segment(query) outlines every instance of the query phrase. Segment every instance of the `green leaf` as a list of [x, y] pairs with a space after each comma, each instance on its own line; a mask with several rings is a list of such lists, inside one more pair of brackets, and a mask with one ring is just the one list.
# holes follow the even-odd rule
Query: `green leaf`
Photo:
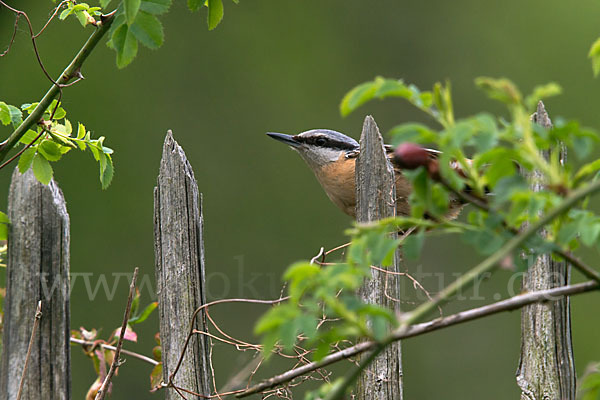
[[535, 87], [530, 95], [525, 98], [525, 103], [526, 107], [530, 110], [534, 110], [536, 107], [539, 101], [549, 97], [560, 95], [562, 92], [561, 86], [554, 82], [549, 83], [544, 85], [539, 85]]
[[103, 190], [108, 188], [113, 178], [114, 172], [113, 164], [110, 155], [103, 153], [99, 153], [100, 171], [100, 179]]
[[138, 47], [136, 38], [130, 31], [127, 25], [123, 24], [114, 31], [112, 38], [112, 43], [117, 53], [117, 64], [118, 68], [123, 68], [129, 64], [136, 56]]
[[85, 126], [81, 123], [79, 123], [78, 126], [77, 139], [83, 139], [86, 133], [86, 130]]
[[402, 247], [403, 253], [406, 258], [409, 259], [415, 260], [419, 258], [425, 239], [425, 234], [424, 230], [419, 230], [418, 232], [410, 234], [404, 241]]
[[9, 111], [10, 119], [10, 120], [15, 128], [19, 126], [23, 122], [22, 113], [20, 109], [16, 107], [11, 105], [7, 105]]
[[203, 6], [206, 1], [207, 0], [188, 0], [187, 3], [187, 5], [190, 11], [194, 12], [197, 11]]
[[3, 102], [0, 102], [0, 121], [3, 125], [7, 125], [12, 122], [11, 121], [11, 117], [10, 110], [7, 104]]
[[283, 303], [272, 308], [260, 318], [255, 327], [254, 332], [257, 334], [278, 331], [281, 326], [286, 323], [297, 317], [299, 313], [299, 309], [295, 304], [287, 303]]
[[385, 339], [388, 333], [388, 328], [389, 324], [386, 318], [379, 316], [371, 316], [371, 331], [372, 329], [374, 340], [381, 341]]
[[106, 8], [106, 6], [112, 1], [110, 0], [100, 0], [100, 4], [102, 8]]
[[374, 97], [382, 99], [386, 97], [400, 97], [410, 99], [413, 95], [413, 91], [406, 86], [402, 81], [390, 79], [384, 79], [378, 82], [376, 78], [378, 85], [376, 92], [374, 93]]
[[480, 230], [468, 230], [463, 233], [462, 238], [466, 242], [470, 244], [482, 255], [489, 255], [495, 252], [503, 245], [505, 241], [503, 237], [499, 235], [494, 231], [489, 229], [482, 229]]
[[299, 302], [301, 297], [309, 284], [312, 282], [311, 278], [319, 274], [320, 270], [318, 266], [305, 262], [300, 262], [294, 264], [288, 268], [284, 275], [284, 279], [291, 282], [289, 291], [292, 301]]
[[53, 176], [53, 172], [52, 168], [50, 164], [42, 155], [38, 153], [35, 156], [32, 163], [34, 175], [38, 181], [45, 185], [49, 184]]
[[597, 77], [600, 72], [600, 38], [598, 38], [592, 45], [588, 54], [588, 56], [592, 61], [593, 72], [595, 77]]
[[140, 7], [140, 10], [154, 15], [160, 15], [166, 13], [169, 9], [172, 3], [172, 0], [142, 0]]
[[340, 111], [342, 116], [346, 116], [359, 107], [363, 104], [373, 99], [378, 87], [375, 81], [363, 83], [355, 87], [346, 94], [342, 100], [340, 107]]
[[411, 142], [423, 144], [435, 142], [438, 138], [437, 134], [424, 124], [416, 123], [405, 123], [394, 127], [387, 133], [392, 139], [392, 145], [396, 146], [404, 142]]
[[317, 326], [318, 322], [317, 319], [310, 315], [306, 314], [302, 314], [297, 317], [296, 321], [299, 329], [299, 332], [304, 334], [311, 341], [317, 334]]
[[600, 159], [599, 159], [592, 162], [583, 165], [575, 175], [575, 180], [577, 181], [586, 176], [594, 173], [600, 170]]
[[21, 174], [25, 173], [31, 166], [33, 161], [33, 159], [36, 153], [36, 149], [30, 147], [22, 153], [19, 159], [18, 163], [18, 167]]
[[207, 0], [208, 10], [208, 29], [211, 30], [215, 29], [216, 27], [221, 21], [223, 17], [224, 13], [223, 5], [221, 0]]
[[138, 12], [141, 5], [141, 0], [123, 0], [123, 4], [125, 13], [127, 20], [127, 24], [131, 26], [134, 22], [136, 18]]
[[[54, 114], [52, 118], [54, 120], [59, 120], [65, 118], [66, 114], [67, 114], [65, 110], [59, 104], [57, 108], [57, 101], [53, 100], [49, 107], [46, 109], [45, 114], [47, 114], [47, 118], [49, 118], [53, 111], [55, 113]], [[55, 110], [56, 107], [56, 112]]]
[[586, 246], [590, 247], [594, 246], [597, 242], [597, 240], [600, 235], [600, 224], [597, 220], [595, 221], [590, 221], [587, 223], [582, 223], [580, 228], [580, 232], [581, 242]]
[[162, 25], [156, 17], [146, 12], [140, 11], [137, 15], [134, 23], [129, 27], [130, 31], [142, 44], [151, 49], [158, 49], [163, 43], [164, 37]]
[[64, 20], [73, 12], [73, 8], [71, 7], [68, 8], [62, 11], [59, 15], [59, 20]]
[[[141, 294], [136, 288], [135, 293], [135, 294], [132, 300], [131, 306], [130, 313], [131, 316], [135, 316], [137, 313], [137, 308], [138, 310]], [[128, 322], [130, 322], [132, 318], [134, 317], [130, 318]]]
[[279, 332], [279, 337], [283, 346], [285, 350], [291, 350], [296, 342], [297, 337], [298, 333], [298, 328], [297, 319], [293, 319], [281, 325]]
[[85, 27], [90, 22], [88, 18], [89, 12], [87, 15], [86, 12], [80, 11], [76, 11], [75, 14], [76, 17], [82, 26]]
[[395, 251], [399, 243], [399, 239], [391, 239], [387, 231], [372, 231], [367, 234], [366, 238], [367, 242], [366, 242], [370, 257], [368, 263], [383, 266], [389, 266], [392, 264]]
[[262, 354], [265, 360], [267, 360], [271, 357], [273, 349], [277, 343], [279, 339], [279, 331], [274, 331], [267, 334], [263, 337], [262, 344]]
[[161, 384], [163, 380], [163, 366], [162, 362], [154, 366], [154, 367], [151, 372], [150, 376], [151, 390], [158, 389], [161, 387]]
[[153, 302], [146, 306], [140, 315], [129, 320], [128, 322], [133, 325], [133, 324], [137, 324], [145, 321], [157, 307], [159, 303], [155, 302]]
[[[32, 130], [28, 130], [19, 140], [19, 142], [28, 145], [35, 140], [39, 133]], [[42, 139], [43, 135], [37, 140], [38, 144]]]
[[8, 226], [9, 222], [10, 222], [8, 217], [5, 213], [1, 212], [0, 213], [0, 240], [7, 240], [8, 232]]
[[54, 142], [49, 140], [44, 140], [37, 148], [38, 152], [42, 154], [46, 160], [51, 161], [59, 161], [62, 156], [61, 152], [58, 145]]
[[509, 105], [515, 105], [521, 103], [522, 96], [517, 87], [510, 80], [503, 78], [498, 79], [486, 77], [480, 77], [475, 79], [475, 82], [478, 87], [485, 91], [490, 98], [498, 100]]

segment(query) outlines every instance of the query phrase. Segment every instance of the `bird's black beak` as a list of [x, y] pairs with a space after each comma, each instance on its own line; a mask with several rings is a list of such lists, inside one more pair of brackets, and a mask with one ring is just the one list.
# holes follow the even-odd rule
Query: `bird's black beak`
[[269, 132], [265, 133], [270, 137], [276, 140], [295, 148], [300, 146], [300, 143], [293, 137], [295, 136], [279, 133]]

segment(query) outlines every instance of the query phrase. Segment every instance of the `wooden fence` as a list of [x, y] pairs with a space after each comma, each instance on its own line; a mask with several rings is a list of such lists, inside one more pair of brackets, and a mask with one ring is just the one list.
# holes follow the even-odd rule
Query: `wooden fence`
[[[9, 232], [7, 277], [2, 354], [0, 366], [0, 400], [16, 399], [20, 390], [20, 399], [70, 399], [69, 263], [69, 219], [62, 193], [53, 180], [48, 186], [38, 183], [30, 171], [22, 175], [15, 169], [10, 188], [8, 214], [11, 222]], [[158, 294], [164, 382], [205, 396], [212, 395], [208, 364], [209, 344], [204, 335], [192, 335], [192, 329], [206, 330], [202, 311], [189, 322], [193, 312], [206, 302], [202, 202], [192, 168], [169, 130], [165, 139], [157, 186], [154, 193], [155, 268]], [[395, 196], [394, 173], [387, 159], [381, 135], [372, 117], [366, 117], [361, 137], [361, 153], [357, 161], [357, 220], [364, 222], [395, 215]], [[358, 399], [402, 400], [402, 369], [400, 343], [396, 342], [378, 357], [360, 377], [356, 394]], [[396, 278], [385, 282], [389, 275], [373, 270], [371, 279], [367, 280], [360, 294], [365, 301], [397, 307], [390, 299], [400, 297]], [[543, 312], [553, 332], [566, 332], [568, 328], [568, 302], [555, 302], [557, 309], [548, 311], [546, 305], [530, 305], [528, 313]], [[544, 374], [527, 373], [527, 383], [534, 386], [546, 379]], [[542, 349], [547, 357], [556, 361], [554, 344]], [[172, 388], [165, 390], [167, 399], [180, 399], [180, 395]], [[401, 254], [397, 252], [392, 270], [400, 272]], [[534, 343], [528, 338], [535, 333], [524, 329], [524, 343]], [[574, 398], [564, 391], [564, 395], [550, 398]], [[537, 317], [529, 313], [523, 321]], [[41, 301], [41, 315], [35, 311]], [[556, 287], [556, 282], [544, 283]], [[524, 360], [520, 371], [525, 371]]]

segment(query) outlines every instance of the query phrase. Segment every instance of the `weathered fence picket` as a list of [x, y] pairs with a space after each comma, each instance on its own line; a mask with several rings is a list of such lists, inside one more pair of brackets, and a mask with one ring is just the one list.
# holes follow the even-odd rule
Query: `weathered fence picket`
[[[356, 216], [358, 222], [369, 222], [396, 215], [396, 197], [394, 171], [387, 158], [382, 137], [374, 120], [371, 116], [366, 116], [360, 140], [360, 154], [356, 162], [356, 174], [357, 196]], [[401, 351], [400, 341], [396, 341], [386, 348], [363, 372], [358, 380], [356, 394], [358, 399], [379, 400], [398, 400], [403, 398]], [[367, 279], [359, 292], [364, 301], [385, 306], [385, 307], [398, 310], [398, 304], [392, 300], [400, 297], [397, 277], [371, 268], [371, 279]], [[401, 255], [398, 249], [393, 265], [387, 269], [391, 272], [398, 272], [401, 261]]]
[[37, 331], [33, 338], [33, 345], [24, 379], [21, 399], [52, 399], [69, 400], [71, 395], [70, 355], [69, 260], [69, 218], [62, 192], [53, 180], [47, 186], [37, 182], [31, 170], [22, 175], [15, 169], [9, 191], [8, 215], [10, 220], [8, 248], [7, 277], [2, 354], [0, 369], [0, 400], [17, 399], [38, 301], [41, 301], [42, 314]]
[[[190, 319], [196, 309], [206, 303], [203, 233], [202, 201], [192, 169], [183, 150], [174, 140], [170, 130], [165, 138], [157, 186], [154, 192], [154, 223], [156, 278], [157, 282], [164, 382], [169, 382], [169, 377], [176, 368], [189, 331]], [[209, 372], [209, 348], [207, 339], [202, 335], [192, 335], [181, 365], [173, 381], [174, 385], [206, 396], [210, 395]], [[205, 324], [201, 314], [195, 321], [195, 329], [205, 330]], [[182, 398], [172, 389], [168, 389], [166, 399], [178, 399]]]
[[[521, 400], [548, 399], [575, 400], [575, 371], [571, 336], [570, 305], [569, 297], [564, 297], [559, 300], [546, 303], [532, 304], [524, 307], [521, 312], [521, 353], [517, 375], [517, 382], [521, 390]], [[553, 260], [551, 254], [539, 257], [529, 268], [523, 279], [523, 291], [533, 291], [553, 288], [569, 284], [570, 276], [570, 268], [566, 263]], [[532, 120], [547, 129], [551, 129], [551, 121], [541, 100]], [[534, 191], [545, 190], [539, 179], [541, 175], [534, 171], [532, 175]], [[567, 155], [562, 153], [561, 158]]]

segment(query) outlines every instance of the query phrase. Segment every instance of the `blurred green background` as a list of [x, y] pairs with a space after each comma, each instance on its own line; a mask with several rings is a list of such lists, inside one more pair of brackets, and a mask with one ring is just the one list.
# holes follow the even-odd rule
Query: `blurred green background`
[[[166, 129], [171, 129], [192, 163], [204, 200], [205, 238], [209, 297], [278, 297], [281, 274], [289, 264], [345, 242], [344, 231], [352, 222], [332, 205], [299, 157], [263, 134], [268, 131], [295, 133], [314, 128], [332, 128], [358, 138], [364, 116], [372, 113], [383, 132], [403, 121], [418, 120], [434, 124], [401, 100], [374, 102], [342, 120], [337, 105], [351, 87], [379, 75], [402, 78], [426, 90], [437, 80], [451, 79], [457, 116], [462, 117], [484, 110], [504, 112], [473, 86], [475, 76], [511, 77], [526, 93], [536, 84], [557, 80], [564, 88], [564, 94], [545, 103], [550, 113], [579, 119], [583, 124], [599, 128], [600, 81], [593, 79], [587, 50], [600, 33], [600, 2], [585, 0], [576, 3], [553, 0], [487, 2], [472, 0], [440, 1], [242, 0], [238, 6], [226, 0], [224, 21], [215, 31], [207, 32], [205, 11], [191, 15], [182, 0], [174, 2], [171, 12], [163, 18], [166, 42], [157, 52], [141, 48], [137, 59], [123, 71], [115, 67], [115, 54], [102, 43], [84, 66], [85, 81], [65, 90], [63, 102], [71, 122], [82, 121], [95, 136], [107, 136], [106, 145], [114, 149], [115, 177], [109, 190], [100, 190], [97, 167], [90, 154], [73, 152], [55, 166], [55, 176], [66, 197], [71, 218], [72, 327], [102, 328], [104, 338], [120, 323], [128, 285], [123, 275], [139, 265], [144, 282], [143, 303], [151, 302], [154, 279], [152, 195]], [[515, 376], [519, 355], [519, 313], [514, 311], [403, 342], [406, 398], [501, 399], [519, 396]], [[23, 23], [11, 53], [0, 60], [0, 100], [16, 105], [39, 100], [49, 86], [36, 61]], [[433, 291], [479, 259], [455, 237], [429, 241], [421, 261], [408, 264], [409, 271], [423, 271], [423, 285]], [[578, 374], [593, 360], [600, 360], [598, 292], [573, 298], [573, 336]], [[52, 76], [57, 76], [91, 33], [72, 19], [64, 23], [54, 22], [38, 40], [41, 55]], [[114, 381], [114, 399], [161, 398], [165, 395], [148, 393], [150, 366], [130, 358]], [[232, 335], [251, 340], [254, 321], [266, 309], [255, 306], [219, 306], [210, 312]], [[480, 284], [479, 300], [459, 301], [446, 308], [445, 313], [491, 301], [519, 286], [508, 271]], [[214, 354], [218, 385], [222, 384], [253, 356], [216, 344]], [[94, 378], [92, 365], [78, 347], [72, 347], [74, 399], [81, 399]], [[158, 326], [156, 315], [139, 328], [140, 341], [126, 347], [149, 355]], [[11, 4], [27, 11], [38, 30], [48, 16], [52, 2], [36, 0]], [[13, 16], [0, 7], [0, 45], [4, 48], [12, 32]], [[11, 168], [0, 171], [0, 210], [5, 210]], [[261, 377], [282, 371], [287, 364], [273, 362], [262, 369]], [[90, 296], [103, 275], [115, 297], [107, 296], [103, 289]], [[409, 282], [402, 282], [408, 299], [417, 297]], [[174, 316], [173, 325], [189, 323], [186, 316]], [[589, 253], [587, 258], [597, 266], [598, 253]], [[2, 138], [10, 132], [1, 128]]]

